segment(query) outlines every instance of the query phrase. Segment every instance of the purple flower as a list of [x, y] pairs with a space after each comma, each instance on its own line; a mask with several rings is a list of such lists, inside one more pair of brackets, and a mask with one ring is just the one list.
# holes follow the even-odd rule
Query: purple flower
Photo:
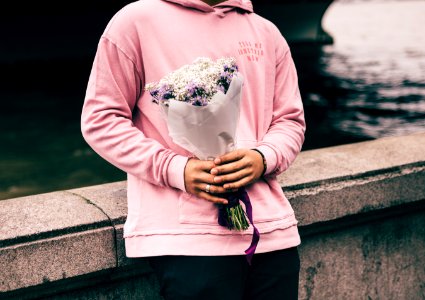
[[[171, 73], [166, 75], [159, 83], [150, 83], [146, 85], [145, 90], [149, 91], [153, 98], [152, 101], [155, 103], [163, 103], [168, 104], [170, 100], [184, 101], [196, 106], [203, 106], [207, 105], [216, 92], [220, 91], [226, 94], [232, 80], [233, 76], [238, 69], [234, 58], [229, 57], [219, 59], [215, 62], [208, 58], [200, 58], [194, 61], [193, 64], [185, 65]], [[216, 69], [220, 70], [217, 75]]]

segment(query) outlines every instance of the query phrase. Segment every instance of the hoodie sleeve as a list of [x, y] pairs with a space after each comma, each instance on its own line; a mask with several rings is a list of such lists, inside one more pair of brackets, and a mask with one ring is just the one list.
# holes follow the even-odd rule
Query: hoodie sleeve
[[267, 169], [265, 174], [275, 176], [285, 171], [289, 167], [301, 150], [302, 145], [304, 141], [304, 135], [306, 127], [305, 122], [303, 105], [299, 90], [297, 72], [287, 43], [279, 32], [276, 36], [276, 62], [275, 85], [273, 104], [273, 114], [271, 123], [267, 132], [263, 139], [257, 148], [264, 154], [267, 162]]
[[143, 132], [134, 126], [132, 119], [134, 107], [142, 86], [141, 73], [136, 66], [133, 59], [108, 38], [104, 36], [100, 40], [90, 75], [81, 117], [81, 128], [84, 139], [98, 154], [113, 165], [126, 172], [149, 182], [161, 186], [169, 186], [184, 190], [184, 169], [187, 161], [187, 157], [179, 155], [161, 145], [158, 141], [145, 136]]

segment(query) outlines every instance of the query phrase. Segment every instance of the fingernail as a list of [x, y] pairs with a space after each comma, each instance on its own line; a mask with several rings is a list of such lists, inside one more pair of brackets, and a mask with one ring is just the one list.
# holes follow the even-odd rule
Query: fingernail
[[212, 169], [210, 173], [210, 174], [214, 175], [218, 174], [218, 170], [216, 169]]
[[220, 164], [221, 162], [222, 161], [218, 158], [217, 157], [214, 161], [215, 164]]
[[221, 178], [219, 177], [214, 177], [213, 181], [216, 183], [219, 183], [221, 180]]

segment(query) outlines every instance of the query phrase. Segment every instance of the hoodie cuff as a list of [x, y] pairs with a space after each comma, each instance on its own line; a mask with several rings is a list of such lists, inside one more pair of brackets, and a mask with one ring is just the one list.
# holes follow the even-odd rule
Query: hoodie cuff
[[277, 158], [276, 154], [273, 149], [265, 145], [261, 145], [256, 147], [264, 156], [266, 160], [267, 166], [267, 168], [264, 174], [265, 175], [272, 173], [276, 168], [277, 164]]
[[175, 155], [171, 160], [168, 167], [167, 171], [167, 175], [168, 185], [186, 192], [184, 180], [184, 173], [185, 169], [188, 159], [188, 157], [183, 156], [179, 155]]

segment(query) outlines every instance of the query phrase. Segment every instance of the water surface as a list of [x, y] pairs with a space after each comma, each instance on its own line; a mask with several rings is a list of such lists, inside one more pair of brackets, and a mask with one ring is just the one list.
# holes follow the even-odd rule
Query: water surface
[[[336, 144], [425, 131], [425, 30], [425, 1], [336, 1], [328, 9], [323, 20], [323, 27], [334, 37], [334, 44], [322, 47], [317, 62], [312, 69], [300, 61], [300, 72], [313, 73], [302, 82], [304, 99], [310, 118], [310, 135], [305, 148], [314, 148]], [[317, 126], [329, 134], [320, 144], [317, 137], [322, 131], [316, 132]]]

